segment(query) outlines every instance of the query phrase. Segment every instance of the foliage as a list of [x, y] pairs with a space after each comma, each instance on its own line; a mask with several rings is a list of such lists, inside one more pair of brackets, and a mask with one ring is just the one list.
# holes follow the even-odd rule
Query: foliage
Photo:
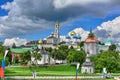
[[36, 65], [37, 63], [38, 65], [37, 60], [41, 60], [42, 56], [41, 53], [35, 52], [33, 53], [32, 54], [33, 59], [34, 57], [34, 61], [36, 61]]
[[13, 43], [12, 48], [16, 48], [17, 47], [15, 43]]
[[116, 46], [117, 45], [113, 44], [111, 46], [110, 45], [108, 50], [113, 50], [111, 51], [116, 50]]
[[84, 45], [84, 41], [81, 41], [80, 43], [80, 47], [81, 49]]
[[9, 64], [12, 64], [12, 53], [9, 47], [8, 50], [9, 50], [7, 56], [5, 57], [9, 59], [8, 60]]
[[68, 62], [71, 62], [69, 63], [74, 62], [79, 62], [81, 65], [85, 60], [86, 55], [84, 51], [71, 50], [70, 50], [67, 57]]
[[115, 51], [107, 50], [109, 51], [103, 51], [96, 56], [92, 56], [91, 58], [92, 62], [93, 60], [95, 64], [95, 68], [96, 72], [100, 72], [101, 73], [103, 68], [107, 68], [107, 71], [111, 73], [112, 72], [117, 72], [120, 68], [120, 64], [119, 66], [120, 62], [120, 59], [119, 52]]
[[68, 46], [60, 45], [62, 46], [60, 46], [57, 48], [53, 50], [52, 51], [50, 54], [54, 59], [63, 60], [65, 60], [67, 57], [69, 51]]
[[2, 61], [2, 60], [4, 56], [5, 48], [3, 47], [1, 41], [0, 43], [0, 66]]
[[59, 43], [59, 45], [64, 44], [67, 42], [63, 41]]
[[14, 62], [15, 64], [19, 62], [18, 56], [15, 56], [13, 60], [13, 64]]
[[31, 59], [31, 55], [30, 51], [26, 51], [28, 52], [25, 52], [20, 55], [21, 59], [21, 63], [23, 64], [27, 64]]

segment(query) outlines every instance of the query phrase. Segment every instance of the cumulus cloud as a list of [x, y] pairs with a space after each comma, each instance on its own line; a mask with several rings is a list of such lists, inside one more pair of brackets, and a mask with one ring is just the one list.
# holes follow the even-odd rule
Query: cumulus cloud
[[111, 34], [112, 38], [114, 42], [120, 42], [120, 16], [111, 21], [104, 22], [93, 31], [97, 34], [97, 35], [100, 40], [105, 41], [105, 40], [108, 36], [108, 34]]
[[[1, 6], [1, 8], [9, 11], [7, 16], [5, 17], [0, 17], [0, 37], [7, 37], [12, 36], [12, 37], [25, 34], [29, 34], [31, 32], [38, 30], [43, 30], [53, 28], [54, 26], [55, 21], [58, 20], [62, 23], [61, 24], [65, 23], [67, 21], [72, 18], [73, 19], [75, 19], [79, 17], [87, 14], [97, 16], [105, 16], [109, 11], [109, 10], [113, 9], [113, 7], [120, 5], [120, 1], [118, 0], [96, 0], [98, 1], [94, 0], [46, 0], [13, 0], [13, 2], [9, 2]], [[104, 6], [104, 10], [103, 8]]]
[[28, 41], [25, 39], [16, 38], [12, 38], [10, 39], [5, 39], [4, 44], [2, 45], [6, 46], [10, 46], [10, 48], [13, 44], [14, 43], [17, 45], [15, 46], [25, 45]]

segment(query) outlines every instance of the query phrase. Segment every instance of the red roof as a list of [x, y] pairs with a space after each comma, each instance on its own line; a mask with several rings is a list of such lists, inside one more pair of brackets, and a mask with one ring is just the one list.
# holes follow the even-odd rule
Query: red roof
[[93, 37], [89, 37], [84, 41], [90, 43], [90, 42], [94, 42], [94, 43], [98, 42], [97, 38]]

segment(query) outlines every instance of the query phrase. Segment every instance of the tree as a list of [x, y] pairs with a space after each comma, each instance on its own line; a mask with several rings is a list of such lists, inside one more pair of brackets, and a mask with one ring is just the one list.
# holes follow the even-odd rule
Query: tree
[[86, 55], [84, 51], [71, 50], [68, 54], [67, 59], [67, 61], [71, 63], [72, 62], [79, 62], [81, 65], [85, 60]]
[[113, 50], [111, 51], [116, 50], [116, 46], [117, 45], [113, 44], [111, 46], [110, 45], [108, 50]]
[[16, 48], [16, 44], [14, 43], [13, 42], [12, 48]]
[[25, 52], [20, 55], [21, 59], [21, 63], [23, 64], [27, 64], [31, 59], [31, 55], [30, 51], [26, 51], [28, 52]]
[[109, 51], [104, 51], [99, 54], [96, 56], [92, 56], [92, 59], [90, 60], [94, 61], [95, 65], [95, 68], [96, 72], [102, 72], [102, 70], [104, 67], [107, 68], [108, 73], [109, 72], [117, 72], [119, 70], [120, 66], [119, 63], [120, 65], [120, 61], [119, 52], [115, 51], [111, 51], [107, 50]]
[[65, 60], [67, 57], [69, 51], [68, 46], [60, 45], [62, 46], [60, 46], [57, 48], [53, 50], [52, 51], [50, 54], [54, 59], [63, 60]]
[[10, 64], [12, 64], [12, 53], [10, 49], [11, 48], [6, 49], [9, 50], [6, 57], [8, 58], [9, 65]]
[[2, 61], [2, 60], [4, 56], [5, 49], [6, 48], [2, 46], [2, 42], [0, 42], [0, 66]]
[[15, 56], [13, 60], [13, 61], [15, 64], [19, 62], [18, 56]]
[[81, 49], [84, 45], [84, 41], [81, 41], [80, 43], [80, 47]]
[[[42, 56], [41, 53], [35, 52], [33, 54], [32, 52], [32, 57], [33, 57], [35, 62], [37, 62], [35, 64], [37, 65], [38, 64], [37, 60], [41, 60]], [[33, 64], [34, 64], [34, 63], [33, 62]]]

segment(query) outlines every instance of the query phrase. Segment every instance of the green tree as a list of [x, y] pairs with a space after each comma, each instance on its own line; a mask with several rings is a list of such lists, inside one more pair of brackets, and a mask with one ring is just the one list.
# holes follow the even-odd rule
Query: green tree
[[14, 64], [17, 64], [19, 61], [18, 56], [15, 56], [13, 60]]
[[[32, 52], [32, 57], [33, 57], [36, 65], [38, 65], [38, 64], [37, 60], [41, 60], [42, 56], [41, 53], [35, 52], [33, 54]], [[34, 65], [34, 62], [33, 63]]]
[[12, 53], [10, 49], [11, 48], [6, 49], [9, 50], [7, 54], [6, 58], [8, 58], [8, 63], [11, 64], [12, 64]]
[[80, 47], [81, 49], [84, 45], [84, 41], [81, 41], [80, 43]]
[[21, 63], [23, 64], [27, 64], [30, 60], [31, 62], [31, 53], [32, 52], [28, 51], [26, 52], [25, 52], [20, 55], [21, 59]]
[[95, 68], [96, 72], [102, 72], [103, 67], [104, 68], [107, 68], [107, 71], [110, 72], [117, 72], [118, 71], [120, 66], [119, 65], [120, 61], [119, 52], [115, 51], [111, 51], [107, 50], [109, 51], [104, 51], [100, 53], [96, 56], [93, 56], [91, 60], [94, 61], [95, 65]]
[[1, 45], [3, 45], [1, 41], [0, 43], [0, 66], [2, 61], [2, 60], [4, 56], [5, 48], [5, 47]]
[[86, 55], [84, 51], [71, 50], [71, 52], [70, 50], [67, 57], [67, 61], [71, 63], [72, 62], [79, 62], [81, 65], [85, 60]]
[[113, 50], [111, 51], [116, 50], [116, 46], [117, 45], [113, 44], [111, 46], [110, 45], [108, 50]]
[[57, 48], [53, 50], [52, 51], [50, 55], [55, 59], [61, 60], [65, 60], [67, 57], [69, 51], [68, 46], [60, 45], [62, 46], [60, 46]]

